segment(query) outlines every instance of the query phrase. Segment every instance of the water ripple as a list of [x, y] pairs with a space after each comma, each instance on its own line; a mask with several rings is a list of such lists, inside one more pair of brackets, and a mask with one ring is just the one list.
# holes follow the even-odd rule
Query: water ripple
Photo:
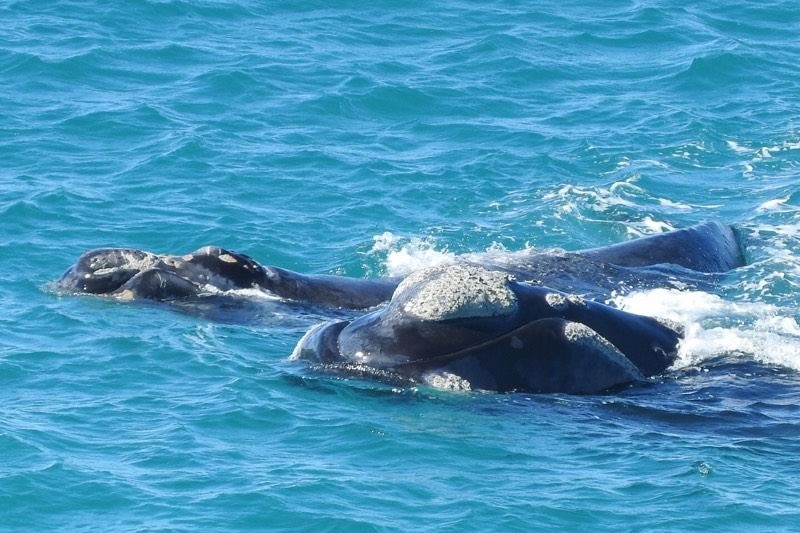
[[[639, 530], [789, 531], [798, 520], [798, 273], [800, 132], [797, 125], [797, 9], [788, 1], [715, 5], [612, 3], [602, 8], [571, 3], [446, 2], [432, 6], [379, 3], [130, 1], [120, 5], [61, 0], [49, 4], [15, 1], [0, 6], [5, 31], [0, 36], [0, 265], [0, 454], [0, 520], [6, 530], [227, 531], [244, 529], [354, 531]], [[243, 323], [217, 322], [156, 307], [61, 296], [46, 288], [81, 252], [96, 246], [132, 246], [180, 254], [210, 243], [230, 246], [268, 263], [304, 271], [364, 276], [411, 270], [468, 252], [500, 254], [531, 248], [586, 248], [707, 220], [735, 222], [745, 241], [750, 265], [723, 278], [715, 289], [627, 295], [619, 303], [675, 315], [694, 328], [680, 367], [650, 383], [594, 396], [456, 393], [320, 375], [286, 358], [303, 330], [321, 318], [312, 311], [287, 317], [265, 304]]]

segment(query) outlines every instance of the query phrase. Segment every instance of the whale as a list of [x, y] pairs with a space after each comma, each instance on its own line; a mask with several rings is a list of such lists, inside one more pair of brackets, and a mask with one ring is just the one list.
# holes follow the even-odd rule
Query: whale
[[746, 264], [743, 248], [734, 227], [716, 222], [707, 223], [585, 250], [526, 250], [503, 255], [489, 254], [469, 256], [449, 264], [422, 269], [405, 277], [362, 279], [341, 276], [304, 274], [274, 266], [263, 265], [244, 254], [211, 245], [185, 255], [160, 254], [129, 248], [104, 248], [87, 251], [55, 283], [59, 293], [95, 295], [122, 300], [154, 301], [183, 308], [222, 295], [241, 295], [240, 289], [257, 289], [291, 304], [348, 312], [310, 328], [298, 342], [290, 357], [323, 372], [407, 383], [448, 384], [449, 388], [576, 394], [598, 393], [663, 374], [675, 361], [683, 332], [680, 326], [660, 319], [626, 312], [602, 302], [612, 293], [653, 287], [705, 287], [714, 284], [726, 272]]
[[330, 275], [306, 275], [278, 267], [262, 265], [246, 255], [215, 246], [205, 246], [189, 254], [181, 255], [160, 254], [129, 248], [100, 248], [85, 252], [69, 267], [55, 284], [56, 292], [71, 294], [90, 294], [122, 300], [148, 300], [166, 303], [178, 303], [216, 295], [238, 289], [257, 288], [290, 302], [300, 302], [322, 307], [354, 309], [369, 308], [388, 300], [399, 282], [397, 279], [362, 279]]
[[661, 373], [676, 360], [678, 343], [682, 334], [679, 326], [649, 317], [632, 314], [575, 295], [516, 281], [507, 274], [471, 265], [448, 265], [416, 271], [401, 282], [388, 304], [352, 320], [328, 322], [309, 331], [296, 346], [291, 358], [313, 361], [327, 369], [372, 369], [421, 382], [451, 381], [463, 388], [503, 391], [589, 393], [604, 390]]
[[[262, 265], [247, 255], [214, 246], [206, 246], [185, 255], [160, 254], [129, 248], [98, 248], [82, 253], [54, 284], [56, 291], [63, 294], [90, 294], [123, 300], [153, 300], [168, 303], [216, 294], [237, 289], [257, 288], [287, 301], [332, 308], [360, 310], [367, 309], [388, 301], [401, 281], [400, 277], [365, 279], [323, 274], [304, 274], [275, 266]], [[459, 261], [465, 264], [476, 264], [489, 270], [504, 272], [529, 283], [548, 286], [559, 290], [600, 297], [613, 291], [669, 285], [670, 281], [701, 284], [713, 281], [717, 274], [726, 272], [745, 264], [742, 247], [733, 228], [715, 221], [696, 226], [649, 236], [607, 246], [571, 252], [560, 250], [528, 250], [501, 255], [486, 254]]]

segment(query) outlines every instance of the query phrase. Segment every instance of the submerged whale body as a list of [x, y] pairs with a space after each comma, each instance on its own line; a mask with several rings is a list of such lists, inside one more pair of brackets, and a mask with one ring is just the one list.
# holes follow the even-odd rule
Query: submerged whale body
[[321, 275], [307, 275], [260, 264], [245, 255], [210, 246], [185, 256], [160, 255], [133, 249], [102, 249], [86, 252], [56, 283], [61, 292], [98, 294], [124, 300], [146, 299], [184, 306], [230, 290], [257, 288], [294, 303], [366, 312], [345, 320], [328, 321], [311, 329], [299, 342], [292, 355], [330, 372], [427, 383], [448, 382], [459, 387], [503, 391], [594, 393], [663, 373], [675, 360], [681, 336], [680, 327], [649, 317], [628, 313], [590, 299], [618, 289], [663, 286], [679, 280], [706, 284], [713, 276], [745, 264], [739, 241], [731, 227], [714, 222], [609, 246], [575, 252], [522, 252], [508, 255], [501, 262], [494, 258], [423, 269], [403, 279], [390, 278], [373, 280]]

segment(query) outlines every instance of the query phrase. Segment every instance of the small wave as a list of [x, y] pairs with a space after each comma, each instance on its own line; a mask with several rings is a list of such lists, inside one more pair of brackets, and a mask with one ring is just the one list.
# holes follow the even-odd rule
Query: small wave
[[217, 69], [204, 72], [193, 79], [192, 83], [194, 86], [202, 88], [202, 92], [206, 93], [211, 101], [226, 98], [234, 98], [245, 97], [245, 100], [251, 92], [253, 87], [263, 86], [266, 80], [260, 80], [251, 75], [243, 70], [235, 69]]
[[175, 20], [182, 22], [189, 20], [193, 21], [206, 19], [220, 22], [227, 21], [236, 21], [251, 14], [252, 10], [244, 4], [234, 3], [205, 2], [199, 3], [180, 0], [138, 0], [134, 2], [130, 2], [132, 6], [140, 12], [142, 17], [148, 17], [156, 20], [161, 19]]
[[700, 205], [689, 203], [683, 200], [670, 198], [648, 192], [651, 187], [644, 187], [638, 183], [640, 176], [634, 175], [607, 185], [584, 186], [580, 185], [563, 185], [557, 190], [542, 195], [542, 201], [552, 204], [554, 217], [558, 219], [576, 218], [581, 221], [599, 223], [606, 226], [613, 223], [621, 229], [618, 235], [633, 238], [675, 229], [676, 225], [668, 220], [676, 212], [685, 213], [716, 206]]
[[17, 79], [36, 74], [40, 74], [47, 68], [47, 64], [45, 60], [34, 53], [4, 50], [0, 60], [0, 71], [10, 80]]
[[[800, 243], [800, 223], [787, 220], [780, 224], [761, 224], [741, 227], [740, 231], [749, 265], [734, 272], [735, 291], [748, 296], [748, 300], [762, 302], [789, 309], [796, 308], [797, 294], [800, 289], [800, 258], [797, 253]], [[776, 219], [786, 219], [785, 213], [792, 209], [798, 209], [782, 203], [780, 208], [774, 211], [762, 212], [758, 216]]]
[[796, 133], [790, 138], [779, 142], [760, 145], [760, 143], [746, 143], [731, 139], [726, 140], [726, 144], [731, 151], [742, 157], [741, 164], [744, 177], [752, 177], [756, 170], [766, 170], [775, 173], [785, 170], [793, 171], [796, 167], [796, 154], [792, 154], [793, 151], [800, 150], [800, 144], [797, 140]]
[[358, 98], [357, 103], [361, 105], [363, 109], [376, 114], [403, 117], [404, 119], [409, 116], [428, 116], [437, 106], [437, 100], [430, 94], [421, 88], [402, 86], [379, 85], [369, 90], [364, 96]]
[[677, 75], [676, 79], [684, 88], [693, 90], [700, 89], [714, 90], [747, 80], [751, 82], [759, 80], [760, 65], [758, 60], [746, 54], [731, 51], [713, 53], [694, 58], [686, 69]]

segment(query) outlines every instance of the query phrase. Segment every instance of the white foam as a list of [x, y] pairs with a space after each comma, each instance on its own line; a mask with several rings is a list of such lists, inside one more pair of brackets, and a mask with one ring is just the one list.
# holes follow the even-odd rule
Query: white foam
[[249, 288], [231, 289], [223, 292], [228, 294], [256, 300], [279, 301], [285, 301], [285, 299], [263, 288], [257, 287], [253, 287]]
[[781, 146], [783, 150], [796, 150], [800, 149], [800, 141], [796, 142], [788, 141], [784, 141]]
[[559, 210], [563, 212], [569, 212], [576, 211], [579, 204], [596, 212], [604, 212], [614, 207], [636, 207], [636, 202], [623, 197], [623, 194], [641, 194], [641, 188], [634, 184], [636, 176], [612, 184], [607, 188], [570, 185], [564, 185], [554, 192], [544, 194], [541, 200], [548, 201], [558, 200], [560, 205]]
[[387, 275], [395, 277], [405, 276], [415, 271], [425, 268], [456, 263], [456, 257], [454, 253], [445, 250], [441, 251], [435, 248], [435, 241], [431, 238], [423, 239], [415, 237], [410, 239], [405, 239], [388, 232], [373, 237], [374, 244], [369, 254], [386, 254], [385, 265]]
[[780, 365], [800, 370], [800, 326], [795, 319], [770, 303], [734, 302], [709, 293], [694, 291], [681, 291], [673, 289], [656, 289], [615, 297], [612, 303], [624, 310], [635, 313], [666, 318], [677, 322], [685, 327], [685, 337], [679, 348], [679, 357], [676, 367], [699, 365], [705, 360], [721, 355], [750, 358], [759, 362]]
[[742, 154], [747, 154], [752, 153], [752, 149], [745, 147], [741, 146], [738, 142], [731, 140], [727, 140], [726, 143], [730, 149], [737, 153]]
[[[800, 247], [800, 224], [794, 223], [770, 225], [762, 224], [742, 231], [750, 232], [745, 236], [749, 265], [744, 269], [740, 269], [738, 287], [742, 292], [756, 298], [765, 299], [773, 303], [778, 303], [783, 306], [793, 306], [800, 287], [800, 257], [797, 252]], [[780, 211], [798, 208], [784, 204]]]
[[212, 284], [205, 284], [200, 287], [200, 295], [210, 296], [215, 295], [228, 295], [250, 300], [281, 301], [286, 301], [286, 299], [279, 296], [264, 288], [257, 287], [226, 289], [222, 289]]
[[659, 198], [659, 204], [664, 207], [670, 208], [674, 210], [684, 211], [688, 211], [694, 209], [691, 205], [681, 202], [677, 202], [669, 199], [663, 198]]
[[645, 216], [643, 220], [638, 223], [634, 223], [634, 225], [640, 228], [643, 234], [652, 234], [676, 230], [676, 228], [666, 222], [656, 220], [649, 216]]
[[800, 224], [793, 224], [766, 225], [760, 225], [757, 229], [758, 233], [773, 233], [780, 237], [786, 237], [794, 239], [800, 237]]
[[764, 202], [758, 207], [758, 211], [773, 211], [783, 207], [790, 199], [789, 195], [785, 197], [779, 198], [771, 200]]
[[[626, 224], [629, 236], [638, 236], [675, 229], [670, 224], [655, 219], [655, 216], [672, 212], [685, 212], [703, 208], [718, 208], [722, 204], [710, 205], [691, 204], [677, 199], [652, 196], [647, 189], [639, 185], [640, 175], [634, 174], [622, 180], [616, 181], [607, 186], [598, 185], [594, 186], [562, 185], [557, 189], [542, 195], [541, 201], [552, 204], [554, 218], [563, 218], [567, 215], [594, 222], [607, 222], [606, 216], [594, 220], [592, 213], [601, 213], [625, 211], [627, 213]], [[655, 215], [647, 216], [637, 222], [637, 212], [641, 217], [641, 207], [656, 203], [659, 207]]]
[[744, 177], [751, 178], [755, 168], [759, 164], [771, 159], [782, 152], [800, 149], [800, 142], [793, 140], [787, 140], [771, 146], [744, 146], [733, 140], [726, 141], [729, 148], [739, 155], [744, 156], [749, 160], [742, 162], [743, 171]]

